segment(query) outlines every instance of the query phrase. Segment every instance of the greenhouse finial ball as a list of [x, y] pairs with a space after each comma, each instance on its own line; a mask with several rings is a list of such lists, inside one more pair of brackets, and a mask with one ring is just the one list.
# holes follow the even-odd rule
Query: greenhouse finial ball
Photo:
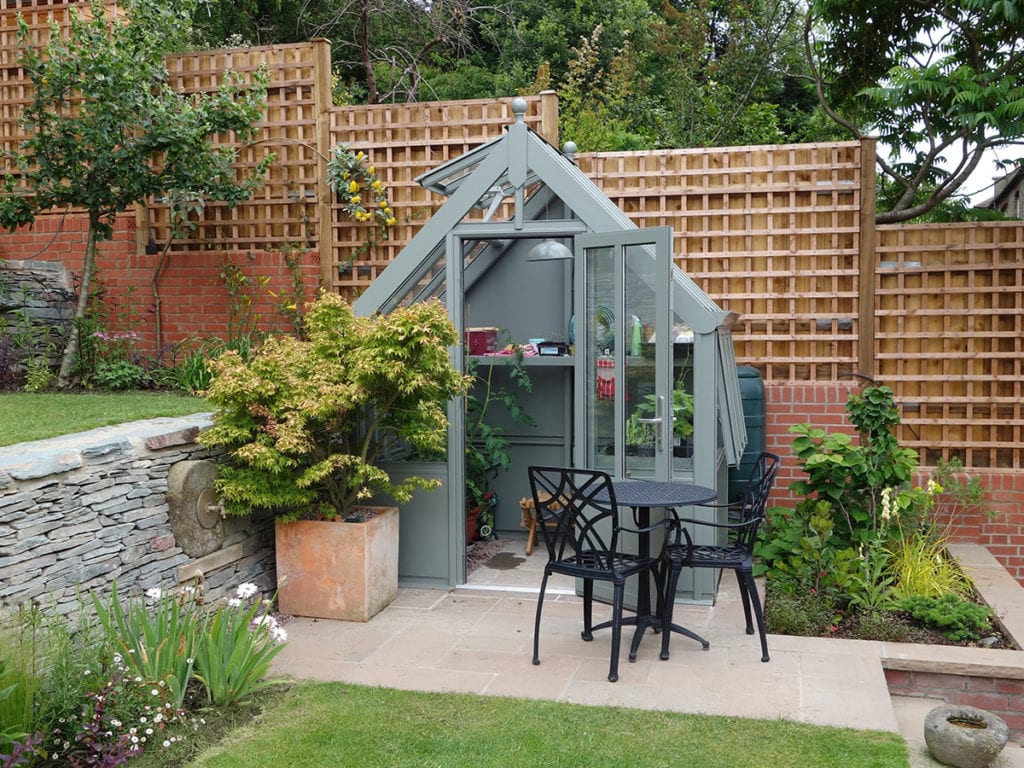
[[527, 108], [527, 104], [526, 100], [520, 97], [516, 97], [512, 102], [511, 106], [513, 114], [517, 116], [521, 116], [525, 115]]

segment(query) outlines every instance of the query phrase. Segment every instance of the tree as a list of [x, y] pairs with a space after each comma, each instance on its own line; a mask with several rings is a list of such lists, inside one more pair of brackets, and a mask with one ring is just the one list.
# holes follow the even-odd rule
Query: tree
[[299, 19], [300, 26], [308, 35], [331, 38], [335, 62], [344, 74], [357, 75], [365, 86], [367, 103], [418, 100], [425, 68], [441, 59], [449, 69], [455, 62], [478, 49], [482, 20], [485, 16], [492, 22], [507, 15], [512, 0], [441, 0], [430, 2], [419, 0], [333, 0], [315, 3], [305, 0]]
[[957, 191], [979, 165], [986, 150], [1024, 144], [1024, 3], [1019, 0], [888, 0], [868, 3], [843, 0], [813, 0], [805, 20], [805, 46], [821, 103], [832, 118], [855, 138], [876, 134], [886, 153], [879, 152], [878, 165], [882, 184], [877, 217], [879, 223], [904, 221], [929, 212]]
[[658, 25], [655, 89], [674, 101], [670, 143], [674, 146], [713, 146], [776, 143], [798, 133], [813, 111], [802, 98], [794, 75], [804, 74], [798, 7], [796, 0], [662, 0], [662, 20]]
[[216, 94], [181, 96], [170, 89], [163, 55], [186, 35], [193, 3], [168, 0], [130, 0], [123, 4], [131, 21], [107, 18], [103, 2], [92, 0], [88, 19], [70, 7], [70, 32], [65, 38], [56, 24], [51, 24], [50, 39], [42, 51], [33, 48], [27, 24], [19, 17], [20, 62], [35, 89], [20, 121], [27, 137], [3, 173], [4, 196], [0, 200], [0, 224], [9, 230], [32, 223], [39, 212], [61, 207], [83, 208], [88, 216], [88, 233], [74, 325], [64, 350], [58, 380], [59, 387], [68, 386], [79, 346], [78, 328], [88, 306], [98, 242], [112, 237], [114, 215], [151, 197], [186, 190], [233, 204], [247, 198], [259, 183], [273, 155], [241, 179], [233, 168], [236, 154], [232, 148], [212, 146], [210, 138], [232, 132], [240, 142], [251, 137], [265, 102], [266, 75], [258, 74], [250, 87], [228, 72]]

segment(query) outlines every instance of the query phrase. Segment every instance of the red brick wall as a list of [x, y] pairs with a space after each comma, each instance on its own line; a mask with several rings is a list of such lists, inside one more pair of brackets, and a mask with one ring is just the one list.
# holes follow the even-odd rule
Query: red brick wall
[[930, 672], [885, 669], [885, 676], [891, 694], [942, 699], [946, 704], [970, 706], [986, 710], [1000, 717], [1007, 723], [1013, 740], [1024, 744], [1024, 680], [1007, 679], [984, 676], [972, 676]]
[[[281, 253], [264, 251], [242, 252], [218, 252], [170, 253], [159, 280], [164, 348], [194, 335], [224, 337], [228, 336], [232, 298], [220, 273], [225, 261], [236, 264], [250, 280], [252, 301], [246, 317], [258, 319], [259, 328], [290, 330], [289, 320], [276, 309], [278, 304], [294, 294], [292, 274]], [[140, 335], [139, 350], [152, 354], [157, 348], [152, 278], [161, 256], [137, 253], [135, 216], [126, 214], [118, 217], [113, 239], [100, 243], [93, 290], [103, 290], [108, 330], [136, 330]], [[86, 240], [86, 219], [80, 216], [45, 215], [31, 226], [0, 239], [0, 257], [12, 259], [59, 260], [73, 273], [78, 287]], [[320, 264], [317, 251], [299, 254], [307, 301], [315, 296], [319, 283]]]
[[[860, 388], [856, 382], [832, 382], [828, 383], [766, 383], [766, 448], [782, 457], [782, 463], [770, 504], [778, 506], [793, 506], [797, 500], [788, 489], [793, 481], [802, 477], [791, 452], [793, 436], [787, 432], [791, 425], [807, 422], [830, 431], [846, 430], [855, 434], [846, 418], [845, 404], [850, 394]], [[990, 509], [996, 516], [992, 519], [983, 511], [976, 510], [958, 515], [949, 535], [954, 540], [982, 544], [988, 548], [996, 558], [1020, 583], [1024, 584], [1024, 471], [975, 469], [969, 474], [980, 479], [983, 488], [987, 489]], [[926, 470], [917, 481], [921, 484], [925, 483], [929, 475]]]

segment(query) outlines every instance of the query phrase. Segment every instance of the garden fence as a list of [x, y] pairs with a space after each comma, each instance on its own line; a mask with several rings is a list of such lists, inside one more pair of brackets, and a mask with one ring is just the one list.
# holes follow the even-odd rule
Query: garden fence
[[[957, 456], [969, 467], [1024, 467], [1024, 279], [1024, 228], [1020, 222], [874, 226], [874, 141], [822, 144], [579, 154], [577, 164], [639, 226], [673, 226], [678, 265], [723, 307], [742, 316], [734, 333], [737, 361], [757, 367], [766, 382], [837, 381], [852, 377], [892, 386], [903, 409], [903, 443], [919, 448], [924, 463]], [[246, 204], [207, 206], [193, 232], [172, 244], [179, 251], [307, 249], [319, 252], [322, 286], [352, 297], [376, 277], [444, 201], [418, 186], [415, 177], [497, 136], [511, 120], [510, 99], [345, 107], [331, 106], [330, 44], [320, 40], [300, 44], [194, 53], [169, 58], [173, 86], [186, 93], [214, 89], [227, 68], [248, 76], [259, 66], [270, 74], [267, 114], [259, 140], [239, 150], [243, 165], [254, 165], [269, 151], [278, 158], [265, 184]], [[325, 169], [331, 146], [340, 142], [364, 151], [385, 183], [398, 222], [383, 238], [372, 226], [349, 222], [326, 186]], [[0, 94], [3, 149], [11, 149], [18, 139], [17, 116], [30, 91], [13, 60], [12, 12], [0, 12]], [[557, 145], [558, 96], [550, 92], [528, 98], [527, 124]], [[138, 248], [151, 240], [162, 246], [169, 236], [167, 207], [155, 202], [137, 214]]]

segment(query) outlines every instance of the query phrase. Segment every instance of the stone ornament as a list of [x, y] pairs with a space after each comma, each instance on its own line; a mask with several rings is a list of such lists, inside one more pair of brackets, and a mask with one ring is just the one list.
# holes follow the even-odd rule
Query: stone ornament
[[940, 762], [955, 768], [984, 768], [992, 763], [1005, 746], [1009, 736], [1008, 727], [1002, 719], [986, 710], [964, 705], [939, 705], [927, 714], [924, 725], [925, 741], [933, 757]]

